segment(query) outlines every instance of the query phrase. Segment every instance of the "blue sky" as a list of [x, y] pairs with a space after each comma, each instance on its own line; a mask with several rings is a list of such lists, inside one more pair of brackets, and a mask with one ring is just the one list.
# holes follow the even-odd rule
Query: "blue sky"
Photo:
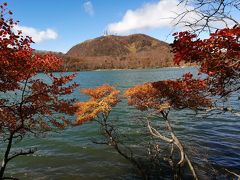
[[7, 0], [9, 9], [13, 11], [14, 15], [14, 19], [20, 21], [19, 28], [28, 35], [32, 36], [36, 43], [32, 47], [39, 50], [44, 50], [66, 52], [74, 45], [86, 40], [100, 36], [102, 36], [105, 30], [112, 34], [125, 35], [135, 33], [144, 33], [164, 41], [171, 42], [172, 38], [167, 36], [173, 31], [174, 31], [169, 19], [172, 15], [172, 11], [181, 11], [180, 7], [175, 7], [179, 0], [96, 0]]

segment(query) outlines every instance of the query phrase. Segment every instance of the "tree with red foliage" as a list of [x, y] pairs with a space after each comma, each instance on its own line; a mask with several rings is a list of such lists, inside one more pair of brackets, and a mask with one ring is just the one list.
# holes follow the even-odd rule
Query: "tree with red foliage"
[[230, 93], [235, 92], [240, 90], [240, 27], [236, 26], [232, 28], [226, 28], [219, 30], [218, 29], [215, 33], [211, 33], [209, 38], [203, 40], [197, 39], [197, 34], [192, 34], [188, 32], [182, 32], [174, 34], [175, 40], [173, 44], [173, 51], [175, 54], [174, 61], [177, 65], [181, 62], [192, 62], [196, 63], [200, 66], [199, 73], [207, 75], [207, 79], [209, 86], [209, 90], [213, 95], [226, 96]]
[[[189, 32], [188, 31], [176, 33], [173, 34], [175, 39], [172, 45], [174, 54], [175, 52], [174, 61], [177, 65], [181, 62], [193, 62], [199, 65], [198, 72], [199, 75], [202, 75], [202, 81], [205, 81], [206, 87], [204, 91], [208, 93], [208, 98], [211, 98], [213, 103], [209, 110], [206, 111], [206, 115], [210, 116], [215, 113], [222, 113], [229, 112], [239, 117], [239, 106], [231, 107], [231, 105], [233, 98], [231, 98], [233, 94], [238, 95], [234, 97], [239, 99], [240, 85], [240, 27], [238, 23], [234, 27], [230, 28], [225, 28], [217, 30], [213, 33], [210, 34], [209, 38], [203, 40], [199, 39], [197, 35]], [[240, 179], [240, 175], [237, 174], [226, 169], [226, 172], [230, 173]], [[225, 103], [226, 100], [229, 103]], [[199, 88], [199, 92], [201, 91]]]
[[[178, 138], [174, 131], [170, 120], [168, 116], [171, 109], [180, 110], [186, 108], [188, 108], [196, 110], [210, 107], [212, 103], [210, 99], [208, 98], [205, 90], [206, 88], [206, 84], [205, 80], [197, 79], [193, 79], [191, 74], [189, 73], [184, 75], [183, 79], [173, 80], [166, 80], [155, 82], [151, 82], [140, 85], [130, 88], [125, 91], [125, 95], [128, 99], [129, 105], [133, 106], [142, 111], [149, 111], [149, 115], [147, 117], [147, 126], [151, 135], [154, 137], [172, 145], [172, 147], [169, 160], [171, 164], [176, 172], [175, 176], [179, 176], [180, 168], [184, 166], [186, 161], [195, 179], [198, 179], [197, 175], [193, 166], [187, 154], [184, 149], [184, 146]], [[152, 126], [150, 120], [148, 120], [152, 117], [158, 117], [158, 120], [164, 119], [168, 130], [170, 134], [170, 137], [168, 137]], [[173, 152], [175, 147], [179, 150], [180, 158], [177, 163], [174, 163], [173, 156]]]
[[70, 115], [74, 115], [76, 109], [74, 106], [74, 99], [64, 99], [63, 96], [71, 94], [78, 85], [70, 82], [75, 76], [74, 74], [66, 76], [62, 75], [56, 75], [50, 72], [57, 71], [62, 65], [62, 61], [54, 55], [46, 54], [44, 55], [36, 54], [30, 46], [33, 42], [31, 38], [23, 35], [21, 31], [17, 31], [13, 28], [19, 22], [16, 22], [11, 18], [12, 12], [7, 10], [7, 3], [0, 6], [0, 62], [0, 133], [3, 140], [7, 146], [4, 154], [0, 171], [0, 179], [4, 178], [4, 174], [7, 163], [14, 158], [20, 156], [34, 153], [35, 149], [23, 150], [16, 152], [11, 152], [11, 148], [14, 142], [21, 140], [27, 135], [35, 135], [56, 129], [63, 129], [72, 122], [65, 118]]

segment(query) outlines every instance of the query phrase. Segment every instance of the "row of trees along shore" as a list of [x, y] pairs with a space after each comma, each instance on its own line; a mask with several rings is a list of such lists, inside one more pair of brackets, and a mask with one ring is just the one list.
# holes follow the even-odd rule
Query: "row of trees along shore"
[[[124, 93], [124, 98], [128, 100], [129, 105], [141, 111], [146, 111], [147, 115], [141, 119], [142, 128], [148, 131], [147, 135], [154, 139], [147, 150], [149, 157], [137, 157], [132, 149], [125, 143], [121, 141], [117, 126], [112, 123], [110, 113], [113, 107], [121, 101], [120, 92], [116, 88], [106, 84], [95, 88], [85, 89], [81, 91], [91, 98], [87, 101], [78, 103], [76, 99], [62, 98], [72, 93], [79, 85], [73, 81], [76, 74], [64, 75], [60, 73], [56, 75], [52, 73], [62, 67], [62, 60], [53, 55], [45, 54], [35, 54], [30, 46], [33, 42], [31, 38], [23, 35], [21, 31], [14, 30], [14, 26], [19, 24], [12, 19], [12, 12], [8, 10], [6, 2], [0, 6], [0, 128], [2, 144], [5, 148], [0, 171], [0, 179], [18, 179], [4, 176], [7, 164], [16, 157], [35, 153], [36, 149], [24, 149], [16, 152], [12, 151], [12, 145], [30, 136], [41, 135], [51, 131], [61, 130], [75, 126], [84, 125], [84, 123], [93, 120], [99, 123], [100, 131], [103, 137], [103, 141], [94, 143], [104, 144], [111, 147], [132, 164], [136, 168], [143, 179], [149, 179], [153, 177], [140, 159], [150, 158], [150, 162], [154, 163], [159, 160], [163, 163], [168, 163], [173, 179], [181, 179], [183, 173], [182, 168], [188, 169], [193, 179], [200, 179], [196, 166], [197, 162], [192, 161], [185, 145], [184, 140], [180, 140], [175, 132], [169, 115], [173, 110], [180, 111], [188, 109], [208, 115], [221, 112], [230, 113], [238, 115], [239, 109], [234, 109], [219, 102], [230, 100], [231, 94], [239, 93], [240, 87], [240, 46], [239, 42], [240, 28], [238, 21], [231, 16], [229, 10], [235, 9], [239, 12], [240, 1], [234, 0], [215, 0], [211, 1], [205, 0], [182, 0], [178, 5], [190, 5], [195, 8], [176, 15], [174, 19], [176, 25], [183, 24], [188, 27], [189, 31], [174, 33], [174, 41], [172, 45], [174, 54], [174, 61], [177, 65], [181, 62], [199, 64], [198, 73], [203, 76], [195, 77], [190, 73], [186, 73], [180, 79], [150, 82], [127, 89]], [[201, 20], [186, 23], [185, 17], [192, 12], [197, 13]], [[220, 29], [213, 26], [215, 20], [227, 24], [231, 21], [234, 25]], [[206, 30], [210, 32], [209, 38], [202, 40], [198, 39], [198, 35]], [[165, 142], [169, 148], [168, 153], [163, 155], [159, 144]], [[166, 123], [166, 128], [159, 129], [153, 125], [155, 121]], [[226, 169], [226, 173], [233, 177], [240, 178], [239, 172], [234, 172]], [[77, 114], [76, 121], [68, 118]]]

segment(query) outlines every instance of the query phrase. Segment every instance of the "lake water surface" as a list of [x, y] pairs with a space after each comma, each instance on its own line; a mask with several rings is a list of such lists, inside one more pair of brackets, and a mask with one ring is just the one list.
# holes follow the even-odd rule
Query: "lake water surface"
[[[138, 179], [135, 173], [135, 169], [125, 160], [109, 147], [102, 145], [94, 144], [91, 140], [95, 138], [99, 138], [98, 126], [95, 122], [90, 122], [78, 127], [71, 128], [63, 132], [53, 133], [45, 137], [30, 138], [21, 142], [20, 146], [27, 147], [37, 147], [38, 151], [32, 156], [20, 157], [10, 162], [7, 168], [8, 175], [12, 175], [21, 179], [67, 179], [71, 180], [84, 179], [88, 180], [95, 179]], [[202, 156], [195, 157], [195, 160], [199, 162], [205, 158], [215, 167], [219, 169], [227, 168], [236, 171], [240, 172], [240, 120], [233, 116], [225, 115], [217, 117], [201, 118], [197, 118], [192, 114], [186, 111], [172, 113], [172, 118], [177, 135], [194, 149], [198, 152], [201, 152]], [[129, 70], [96, 71], [79, 72], [75, 81], [80, 84], [80, 88], [95, 87], [104, 84], [110, 84], [115, 86], [120, 90], [124, 90], [135, 85], [150, 81], [155, 81], [165, 79], [172, 79], [179, 78], [184, 72], [196, 72], [195, 68], [165, 68], [161, 69]], [[135, 127], [137, 122], [133, 120], [133, 116], [143, 115], [138, 111], [128, 107], [126, 102], [122, 101], [112, 112], [111, 117], [123, 130], [127, 134], [132, 135], [141, 133], [141, 129]], [[80, 95], [79, 89], [72, 95], [79, 100], [86, 100], [86, 96]], [[236, 95], [234, 98], [234, 106], [239, 107], [240, 103]]]

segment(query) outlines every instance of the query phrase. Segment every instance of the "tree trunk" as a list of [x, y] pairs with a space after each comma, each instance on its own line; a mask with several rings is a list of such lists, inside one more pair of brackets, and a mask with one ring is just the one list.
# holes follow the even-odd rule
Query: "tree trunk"
[[5, 169], [8, 162], [8, 157], [11, 149], [13, 137], [14, 133], [10, 133], [9, 139], [8, 142], [7, 148], [5, 152], [4, 157], [2, 161], [2, 163], [0, 171], [0, 179], [3, 179]]

